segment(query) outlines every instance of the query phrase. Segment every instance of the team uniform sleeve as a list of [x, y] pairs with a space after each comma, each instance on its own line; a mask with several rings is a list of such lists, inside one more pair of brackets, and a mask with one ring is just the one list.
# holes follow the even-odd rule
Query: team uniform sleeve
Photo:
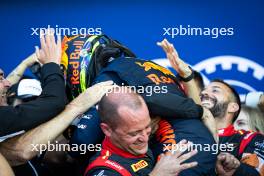
[[239, 166], [234, 174], [234, 176], [260, 176], [260, 174], [254, 167], [244, 163], [241, 163], [240, 166]]
[[178, 94], [170, 93], [169, 92], [165, 94], [154, 94], [151, 96], [144, 96], [143, 94], [144, 99], [146, 102], [151, 113], [161, 116], [168, 119], [174, 119], [175, 117], [179, 118], [188, 119], [201, 119], [201, 118], [203, 114], [203, 108], [199, 105], [195, 104], [195, 102], [190, 98], [185, 97], [177, 95]]
[[241, 174], [248, 175], [264, 175], [264, 135], [260, 134], [257, 134], [250, 142], [245, 149], [242, 154], [241, 161], [240, 159], [241, 165], [237, 170], [236, 175], [243, 175]]
[[[154, 93], [150, 96], [146, 93], [141, 94], [145, 101], [151, 113], [156, 115], [161, 116], [164, 118], [173, 119], [176, 117], [178, 118], [191, 119], [201, 119], [201, 118], [203, 114], [203, 108], [199, 105], [195, 103], [192, 99], [184, 96], [179, 92], [178, 94], [169, 92], [165, 93]], [[127, 82], [123, 82], [116, 73], [112, 72], [108, 72], [102, 74], [97, 77], [93, 84], [105, 81], [111, 80], [118, 85], [122, 86], [123, 85]], [[153, 89], [151, 90], [154, 90], [154, 86]]]

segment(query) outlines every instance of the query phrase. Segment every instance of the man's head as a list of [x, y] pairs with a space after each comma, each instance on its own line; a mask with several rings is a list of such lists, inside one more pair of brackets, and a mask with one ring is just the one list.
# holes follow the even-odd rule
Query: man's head
[[139, 155], [147, 153], [148, 148], [148, 143], [149, 137], [151, 130], [150, 126], [151, 122], [148, 109], [142, 97], [125, 87], [116, 87], [109, 93], [103, 97], [99, 104], [99, 112], [102, 122], [101, 127], [105, 135], [110, 139], [113, 144], [123, 150], [135, 155]]
[[6, 106], [7, 104], [7, 102], [6, 93], [8, 89], [11, 85], [9, 81], [5, 79], [3, 70], [1, 68], [0, 70], [0, 106]]
[[230, 123], [234, 122], [236, 119], [240, 111], [240, 105], [241, 107], [239, 96], [235, 90], [229, 85], [223, 81], [221, 80], [216, 80], [218, 79], [211, 81], [211, 83], [207, 86], [205, 88], [201, 93], [201, 97], [202, 105], [210, 110], [215, 118], [221, 118], [226, 120]]
[[34, 100], [41, 94], [42, 90], [40, 81], [39, 81], [35, 79], [27, 79], [30, 77], [26, 76], [25, 76], [19, 81], [20, 82], [13, 85], [8, 89], [7, 94], [7, 100], [8, 104], [14, 106], [24, 103]]
[[195, 70], [193, 70], [194, 74], [194, 80], [199, 90], [200, 93], [204, 88], [205, 87], [202, 75], [201, 74], [201, 73]]

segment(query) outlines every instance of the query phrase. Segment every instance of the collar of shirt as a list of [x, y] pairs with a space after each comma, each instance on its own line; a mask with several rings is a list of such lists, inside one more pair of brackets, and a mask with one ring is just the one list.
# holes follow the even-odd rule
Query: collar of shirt
[[126, 158], [139, 158], [146, 157], [146, 155], [145, 154], [141, 155], [134, 155], [117, 147], [114, 145], [108, 137], [105, 137], [105, 138], [102, 144], [102, 148], [106, 150], [109, 150], [111, 154], [112, 153], [113, 153]]

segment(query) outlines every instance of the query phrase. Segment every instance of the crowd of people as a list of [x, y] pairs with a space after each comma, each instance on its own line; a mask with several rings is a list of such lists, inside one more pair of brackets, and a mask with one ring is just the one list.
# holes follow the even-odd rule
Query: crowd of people
[[[0, 175], [7, 176], [53, 175], [118, 176], [146, 175], [155, 176], [186, 176], [199, 175], [240, 176], [257, 175], [264, 176], [264, 97], [263, 92], [250, 92], [247, 96], [245, 102], [241, 102], [238, 94], [232, 86], [220, 79], [215, 79], [205, 86], [200, 73], [194, 70], [181, 59], [173, 45], [165, 39], [156, 44], [163, 49], [173, 69], [177, 72], [176, 76], [169, 70], [149, 60], [141, 59], [120, 43], [104, 35], [92, 36], [65, 36], [62, 42], [60, 36], [55, 37], [53, 29], [41, 30], [40, 39], [40, 48], [36, 47], [35, 52], [23, 61], [9, 74], [5, 76], [4, 71], [0, 68]], [[39, 66], [35, 77], [24, 75], [25, 70], [35, 65]]]

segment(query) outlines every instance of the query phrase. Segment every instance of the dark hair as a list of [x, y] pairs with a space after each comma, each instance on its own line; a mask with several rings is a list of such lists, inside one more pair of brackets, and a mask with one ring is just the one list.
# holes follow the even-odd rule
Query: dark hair
[[198, 82], [198, 85], [201, 90], [203, 90], [205, 86], [204, 87], [204, 82], [202, 76], [198, 71], [194, 70], [193, 69], [194, 76], [194, 80]]
[[231, 90], [234, 101], [238, 104], [239, 108], [237, 112], [234, 113], [234, 118], [232, 119], [232, 123], [233, 121], [234, 123], [237, 118], [240, 112], [241, 108], [241, 103], [239, 95], [237, 92], [232, 86], [220, 79], [215, 79], [210, 82], [218, 82], [223, 84]]

